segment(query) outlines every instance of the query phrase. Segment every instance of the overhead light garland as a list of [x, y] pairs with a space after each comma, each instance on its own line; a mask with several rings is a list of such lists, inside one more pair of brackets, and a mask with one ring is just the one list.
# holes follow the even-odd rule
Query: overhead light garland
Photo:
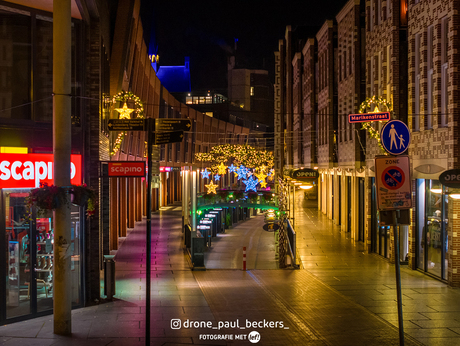
[[248, 145], [243, 145], [225, 144], [212, 147], [209, 153], [196, 153], [195, 158], [199, 161], [203, 162], [216, 163], [230, 162], [235, 161], [247, 167], [257, 167], [264, 166], [273, 167], [274, 161], [272, 152], [257, 149]]

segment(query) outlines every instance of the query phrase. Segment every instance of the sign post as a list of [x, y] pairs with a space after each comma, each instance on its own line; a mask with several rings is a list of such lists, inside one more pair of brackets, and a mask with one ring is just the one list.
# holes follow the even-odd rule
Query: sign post
[[[183, 131], [189, 131], [191, 127], [191, 120], [187, 119], [155, 119], [149, 118], [147, 119], [109, 119], [108, 126], [110, 131], [147, 131], [147, 209], [146, 232], [146, 244], [147, 250], [146, 257], [146, 315], [145, 344], [150, 346], [150, 323], [151, 281], [151, 204], [152, 174], [159, 174], [159, 163], [154, 161], [158, 161], [159, 155], [159, 149], [155, 145], [177, 142], [181, 142], [183, 138]], [[123, 163], [119, 162], [119, 165], [114, 164], [114, 174], [118, 174], [124, 176], [134, 176], [142, 170], [145, 175], [145, 168], [139, 167], [136, 162]]]
[[398, 313], [399, 329], [400, 345], [404, 345], [404, 332], [403, 323], [402, 300], [400, 270], [398, 220], [398, 215], [401, 210], [412, 208], [411, 191], [410, 164], [409, 156], [381, 156], [375, 158], [375, 170], [377, 194], [377, 201], [378, 209], [382, 211], [392, 210], [392, 220], [394, 231], [395, 265], [397, 293]]

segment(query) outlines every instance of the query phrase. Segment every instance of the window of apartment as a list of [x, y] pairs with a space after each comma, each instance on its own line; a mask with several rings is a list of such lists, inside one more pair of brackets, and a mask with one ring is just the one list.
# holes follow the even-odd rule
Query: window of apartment
[[444, 127], [447, 123], [448, 103], [448, 18], [444, 17], [441, 22], [441, 105], [440, 126]]
[[383, 84], [381, 79], [382, 75], [382, 53], [383, 52], [379, 51], [376, 58], [377, 58], [377, 68], [376, 72], [377, 74], [378, 92], [378, 96], [382, 96], [382, 84]]
[[381, 18], [382, 14], [381, 11], [382, 6], [382, 2], [381, 1], [383, 0], [377, 0], [377, 24], [380, 25], [381, 23]]
[[386, 99], [391, 102], [391, 86], [390, 79], [391, 63], [391, 59], [390, 46], [387, 46], [386, 49], [386, 58], [387, 62], [386, 75]]
[[338, 79], [340, 83], [342, 80], [342, 67], [343, 69], [342, 62], [342, 55], [339, 56], [339, 60], [338, 64], [339, 62], [338, 75]]
[[370, 3], [370, 11], [369, 30], [371, 31], [373, 30], [374, 22], [374, 0], [371, 0]]
[[434, 26], [432, 25], [427, 28], [427, 70], [428, 68], [427, 75], [427, 108], [425, 116], [427, 120], [427, 129], [431, 129], [433, 125], [433, 104], [434, 96], [433, 98], [434, 88], [434, 82], [433, 78], [434, 78], [433, 72], [434, 60], [433, 62], [434, 56]]
[[374, 95], [374, 61], [373, 57], [371, 57], [370, 62], [370, 69], [369, 73], [370, 79], [370, 91], [371, 95]]
[[390, 8], [391, 2], [390, 0], [386, 0], [386, 19], [389, 19], [390, 17]]
[[414, 120], [413, 124], [414, 126], [414, 131], [420, 131], [420, 64], [420, 35], [419, 33], [415, 35], [415, 82], [414, 105], [414, 110], [413, 114]]
[[[352, 46], [348, 47], [348, 53], [349, 65], [348, 63], [349, 73], [347, 74], [351, 75], [353, 73], [353, 69], [352, 66], [353, 68], [352, 57], [352, 47], [350, 47]], [[351, 46], [351, 42], [352, 42], [351, 40], [350, 44]]]

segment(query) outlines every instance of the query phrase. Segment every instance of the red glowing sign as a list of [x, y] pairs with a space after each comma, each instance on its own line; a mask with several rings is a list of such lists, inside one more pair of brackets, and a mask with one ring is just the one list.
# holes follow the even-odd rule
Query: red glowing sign
[[168, 172], [172, 171], [172, 167], [170, 167], [160, 166], [160, 172]]
[[[53, 168], [54, 158], [53, 154], [0, 154], [0, 188], [33, 188], [37, 187], [42, 183], [46, 183], [50, 185], [54, 184]], [[81, 185], [82, 170], [81, 155], [71, 155], [71, 184], [77, 185]]]
[[145, 161], [112, 161], [108, 163], [108, 177], [145, 177], [146, 172]]

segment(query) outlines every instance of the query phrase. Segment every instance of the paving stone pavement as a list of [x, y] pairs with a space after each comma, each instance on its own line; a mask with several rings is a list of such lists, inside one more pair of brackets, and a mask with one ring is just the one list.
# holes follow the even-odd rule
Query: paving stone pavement
[[[152, 268], [151, 345], [157, 345], [228, 345], [250, 345], [248, 338], [252, 330], [262, 345], [399, 345], [393, 266], [377, 256], [363, 253], [359, 243], [352, 242], [315, 209], [302, 207], [300, 199], [296, 225], [304, 269], [296, 270], [257, 269], [256, 264], [249, 271], [216, 269], [199, 272], [190, 272], [188, 260], [182, 249], [181, 216], [177, 206], [166, 208], [152, 217]], [[63, 337], [52, 334], [52, 315], [0, 327], [0, 345], [145, 345], [145, 221], [138, 223], [128, 234], [116, 256], [116, 299], [112, 302], [103, 301], [98, 305], [72, 311], [72, 337]], [[403, 269], [403, 284], [406, 345], [460, 345], [460, 313], [458, 291], [421, 273]], [[249, 225], [260, 228], [260, 220], [256, 217], [229, 230], [228, 234], [247, 234]], [[271, 255], [266, 251], [268, 242], [256, 240], [252, 249], [259, 249], [268, 260]], [[203, 335], [231, 335], [234, 340], [203, 340]], [[224, 239], [212, 251], [236, 251], [229, 248], [223, 249]], [[172, 319], [180, 320], [182, 328], [173, 330]], [[231, 241], [228, 246], [242, 247], [240, 241]], [[197, 328], [187, 328], [187, 323], [194, 326], [198, 322]]]

